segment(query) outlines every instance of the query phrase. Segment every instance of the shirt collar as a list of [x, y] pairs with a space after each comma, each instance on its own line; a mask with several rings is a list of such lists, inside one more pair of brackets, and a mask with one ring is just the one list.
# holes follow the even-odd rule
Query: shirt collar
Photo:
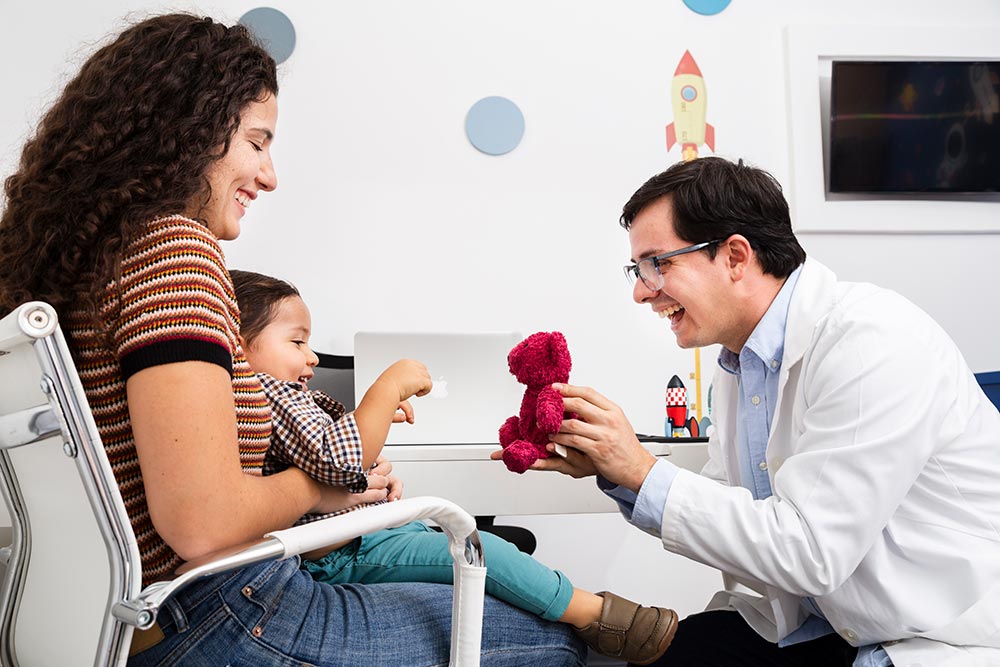
[[299, 382], [288, 381], [280, 380], [264, 372], [258, 372], [257, 375], [265, 387], [286, 387], [290, 389], [301, 391], [307, 391], [307, 389]]
[[784, 349], [785, 327], [792, 294], [799, 278], [802, 268], [801, 264], [791, 273], [750, 336], [739, 355], [723, 347], [718, 359], [719, 366], [731, 374], [739, 374], [741, 365], [740, 360], [744, 355], [753, 354], [761, 360], [769, 372], [777, 372], [780, 368]]

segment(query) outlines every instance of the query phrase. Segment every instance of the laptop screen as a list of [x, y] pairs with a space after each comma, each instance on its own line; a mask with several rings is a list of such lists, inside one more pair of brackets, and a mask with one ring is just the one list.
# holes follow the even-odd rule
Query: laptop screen
[[498, 444], [498, 429], [507, 418], [518, 413], [524, 388], [510, 373], [507, 364], [507, 354], [523, 337], [517, 332], [436, 333], [422, 332], [357, 332], [354, 341], [355, 372], [354, 376], [356, 401], [360, 402], [367, 389], [384, 370], [397, 360], [405, 358], [415, 359], [425, 364], [435, 385], [428, 396], [411, 398], [415, 420], [414, 424], [392, 424], [386, 444], [394, 445], [407, 444], [433, 445], [448, 444]]

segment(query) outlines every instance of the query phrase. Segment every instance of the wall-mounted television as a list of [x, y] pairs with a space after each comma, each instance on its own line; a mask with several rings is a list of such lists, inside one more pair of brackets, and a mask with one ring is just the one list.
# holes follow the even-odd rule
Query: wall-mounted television
[[828, 187], [834, 193], [1000, 193], [1000, 61], [941, 60], [937, 61], [867, 61], [833, 60], [831, 69]]

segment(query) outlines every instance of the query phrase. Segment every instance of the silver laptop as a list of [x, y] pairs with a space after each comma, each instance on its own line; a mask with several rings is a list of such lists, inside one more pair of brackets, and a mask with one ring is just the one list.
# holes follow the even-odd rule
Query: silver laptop
[[498, 429], [507, 418], [518, 413], [524, 388], [510, 373], [507, 364], [507, 354], [523, 337], [517, 332], [444, 333], [358, 332], [354, 340], [354, 381], [356, 402], [360, 402], [366, 390], [382, 372], [397, 360], [408, 357], [426, 364], [435, 386], [428, 396], [410, 398], [415, 414], [415, 424], [400, 423], [391, 425], [386, 445], [413, 444], [430, 445], [453, 444], [498, 444]]

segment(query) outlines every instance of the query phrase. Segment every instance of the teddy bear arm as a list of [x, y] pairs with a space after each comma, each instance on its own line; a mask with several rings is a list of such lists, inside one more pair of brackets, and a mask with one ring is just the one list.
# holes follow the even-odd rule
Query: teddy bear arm
[[564, 411], [564, 405], [562, 396], [550, 387], [545, 387], [539, 393], [536, 411], [536, 420], [539, 427], [544, 433], [555, 433], [559, 431], [563, 419]]

